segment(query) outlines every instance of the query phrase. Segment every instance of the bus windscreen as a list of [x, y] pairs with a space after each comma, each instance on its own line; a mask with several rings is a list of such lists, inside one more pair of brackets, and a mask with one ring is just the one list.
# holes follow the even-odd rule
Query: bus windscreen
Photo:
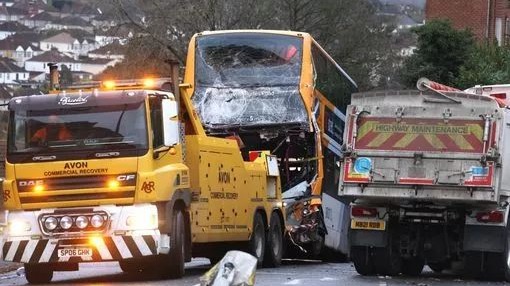
[[307, 113], [299, 91], [302, 59], [302, 38], [293, 36], [259, 33], [228, 33], [224, 34], [203, 35], [197, 38], [195, 57], [195, 79], [196, 87], [193, 99], [194, 104], [204, 124], [208, 127], [235, 125], [244, 126], [251, 126], [263, 124], [271, 124], [292, 123], [307, 124]]

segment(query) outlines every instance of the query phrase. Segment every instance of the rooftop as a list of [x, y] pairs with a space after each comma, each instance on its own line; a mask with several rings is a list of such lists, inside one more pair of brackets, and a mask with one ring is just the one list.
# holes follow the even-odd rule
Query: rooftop
[[77, 16], [69, 16], [59, 19], [55, 20], [55, 22], [61, 24], [61, 25], [74, 26], [84, 27], [91, 26], [91, 24], [82, 18]]
[[20, 67], [13, 63], [13, 60], [8, 58], [1, 57], [0, 60], [0, 73], [9, 73], [26, 72], [26, 70], [25, 69]]
[[0, 31], [16, 32], [29, 31], [30, 31], [30, 29], [24, 25], [18, 22], [10, 21], [9, 22], [5, 22], [0, 24]]
[[35, 56], [28, 60], [29, 61], [34, 61], [48, 63], [52, 62], [53, 63], [75, 63], [80, 61], [75, 60], [72, 58], [64, 55], [59, 52], [55, 49], [46, 52], [42, 54]]
[[23, 49], [27, 49], [29, 46], [34, 51], [40, 51], [40, 48], [32, 44], [35, 39], [36, 42], [37, 38], [38, 37], [34, 37], [33, 38], [32, 33], [17, 33], [15, 34], [10, 36], [2, 40], [0, 40], [0, 50], [16, 50], [20, 45]]
[[121, 55], [125, 53], [126, 51], [126, 47], [125, 45], [121, 45], [118, 41], [116, 41], [112, 43], [91, 51], [88, 53], [97, 54], [102, 54], [106, 55], [108, 54], [117, 55]]
[[30, 20], [39, 21], [46, 21], [51, 22], [56, 20], [57, 18], [52, 15], [49, 13], [45, 11], [40, 13], [39, 13], [26, 18], [26, 19]]
[[47, 42], [58, 43], [73, 43], [76, 39], [66, 32], [62, 32], [60, 33], [49, 37], [41, 41]]

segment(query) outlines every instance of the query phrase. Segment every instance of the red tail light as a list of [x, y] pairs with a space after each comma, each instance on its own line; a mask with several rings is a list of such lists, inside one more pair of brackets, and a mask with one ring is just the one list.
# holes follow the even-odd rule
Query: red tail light
[[369, 208], [353, 206], [351, 210], [351, 215], [354, 217], [373, 217], [377, 216], [378, 212], [377, 209], [373, 208]]
[[478, 212], [476, 216], [478, 222], [489, 223], [500, 223], [504, 221], [504, 212], [500, 211], [491, 211], [489, 212]]

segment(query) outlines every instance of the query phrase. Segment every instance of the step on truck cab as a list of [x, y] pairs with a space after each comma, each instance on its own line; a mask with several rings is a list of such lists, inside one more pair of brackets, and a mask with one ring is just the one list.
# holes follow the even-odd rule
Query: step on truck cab
[[3, 185], [3, 203], [9, 211], [2, 253], [3, 260], [24, 263], [27, 280], [32, 283], [50, 282], [54, 271], [78, 270], [80, 262], [118, 261], [124, 272], [154, 271], [166, 277], [178, 278], [184, 274], [184, 261], [190, 261], [192, 256], [209, 256], [220, 257], [225, 253], [198, 246], [210, 243], [219, 243], [225, 249], [242, 247], [256, 256], [259, 262], [274, 266], [280, 263], [284, 223], [278, 173], [274, 171], [274, 159], [263, 150], [251, 163], [243, 162], [236, 140], [209, 137], [194, 128], [200, 125], [189, 100], [185, 94], [179, 98], [167, 90], [161, 89], [167, 82], [150, 80], [103, 83], [100, 87], [83, 91], [61, 91], [57, 94], [37, 95], [13, 98], [8, 105], [10, 114], [6, 163], [6, 175]]
[[338, 195], [351, 200], [350, 255], [358, 272], [363, 275], [396, 275], [400, 273], [408, 275], [418, 275], [426, 264], [436, 272], [463, 265], [466, 274], [473, 277], [510, 278], [510, 267], [507, 262], [510, 257], [509, 230], [508, 219], [509, 211], [510, 179], [507, 175], [510, 165], [510, 112], [492, 97], [453, 90], [408, 91], [389, 91], [354, 94], [347, 112], [346, 152], [341, 165], [341, 183]]

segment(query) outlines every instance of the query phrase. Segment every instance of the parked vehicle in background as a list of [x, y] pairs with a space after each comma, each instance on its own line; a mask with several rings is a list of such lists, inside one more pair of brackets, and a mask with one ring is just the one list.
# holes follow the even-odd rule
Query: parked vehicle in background
[[396, 275], [400, 273], [411, 275], [419, 275], [425, 264], [437, 272], [464, 264], [466, 274], [473, 277], [505, 278], [510, 281], [510, 229], [509, 212], [510, 178], [507, 174], [510, 167], [510, 111], [492, 97], [455, 90], [437, 88], [426, 91], [392, 91], [354, 94], [347, 112], [346, 153], [341, 165], [342, 175], [339, 195], [352, 200], [350, 230], [351, 258], [358, 273], [365, 275]]
[[346, 237], [348, 218], [347, 208], [339, 199], [337, 192], [339, 179], [338, 164], [340, 160], [346, 108], [350, 101], [350, 96], [357, 88], [355, 83], [309, 34], [300, 32], [257, 30], [201, 32], [192, 38], [188, 50], [187, 67], [184, 79], [184, 93], [190, 96], [207, 136], [236, 139], [245, 161], [252, 161], [258, 157], [259, 150], [270, 150], [270, 154], [277, 157], [286, 211], [287, 244], [314, 257], [319, 257], [324, 245], [346, 254], [348, 250]]

